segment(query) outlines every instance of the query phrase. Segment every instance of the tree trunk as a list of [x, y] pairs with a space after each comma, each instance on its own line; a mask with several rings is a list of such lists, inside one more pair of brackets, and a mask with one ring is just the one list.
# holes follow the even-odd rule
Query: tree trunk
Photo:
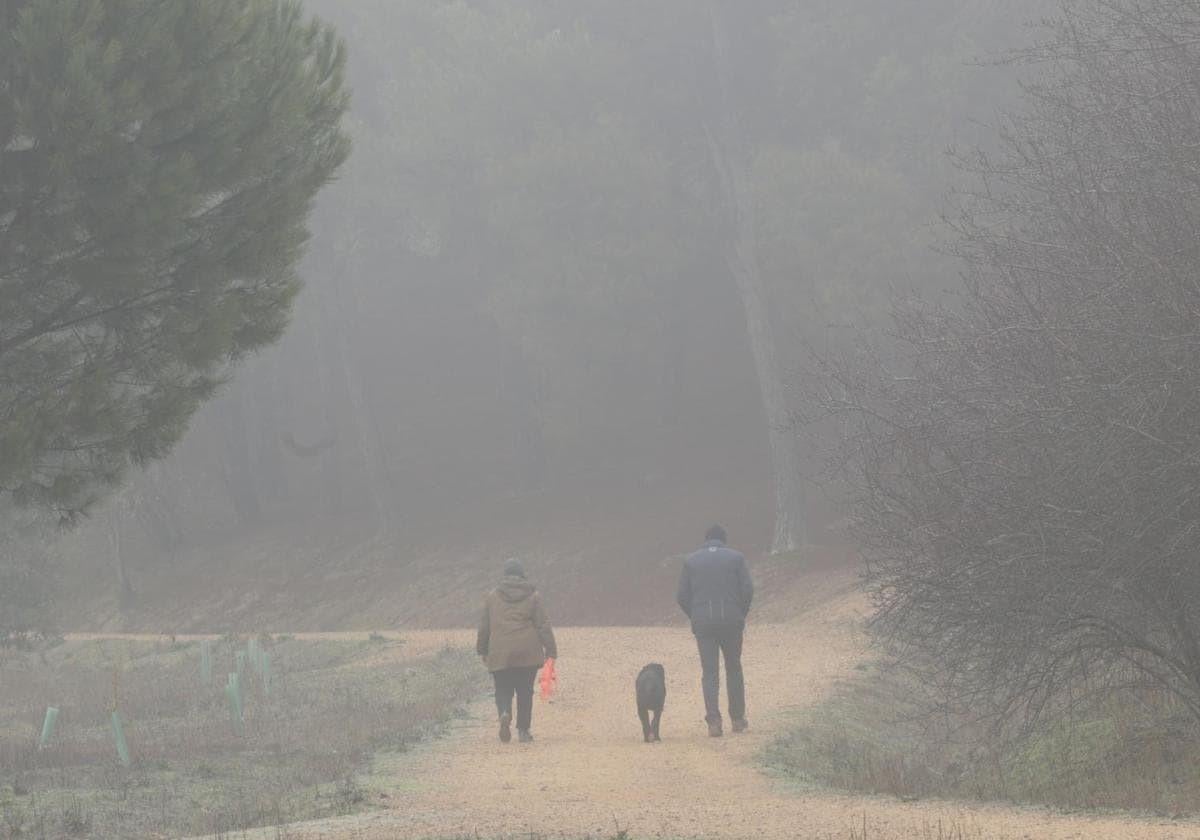
[[548, 457], [543, 408], [543, 389], [540, 376], [519, 341], [506, 347], [500, 385], [496, 400], [505, 400], [511, 405], [514, 440], [513, 448], [520, 493], [529, 493], [543, 490], [546, 481], [548, 465]]
[[123, 495], [119, 495], [110, 502], [108, 517], [108, 534], [113, 566], [116, 578], [119, 608], [123, 611], [130, 608], [134, 601], [134, 594], [131, 582], [126, 570], [122, 529], [122, 518], [125, 508]]
[[242, 381], [234, 384], [227, 400], [229, 425], [226, 451], [230, 452], [226, 473], [228, 489], [239, 525], [245, 528], [257, 525], [261, 522], [262, 510], [257, 488], [257, 465], [252, 459], [248, 435], [246, 382]]
[[[330, 359], [331, 353], [326, 333], [328, 316], [326, 307], [312, 307], [309, 313], [309, 333], [311, 337], [314, 355], [313, 372], [316, 392], [320, 397], [319, 408], [325, 433], [336, 437], [338, 431], [337, 398], [334, 392], [334, 368], [339, 365]], [[334, 457], [334, 453], [324, 453], [324, 457], [318, 459], [321, 476], [320, 501], [321, 507], [320, 514], [324, 516], [334, 516], [342, 513], [344, 496], [342, 458]]]
[[346, 336], [351, 326], [347, 321], [338, 331], [338, 345], [336, 351], [340, 362], [344, 387], [349, 400], [349, 412], [360, 461], [365, 471], [366, 489], [372, 509], [378, 533], [391, 533], [399, 524], [393, 510], [396, 495], [389, 487], [389, 474], [386, 451], [380, 439], [377, 417], [367, 401], [360, 373], [356, 362], [351, 359], [351, 353]]
[[[357, 335], [365, 307], [358, 297], [355, 282], [338, 282], [325, 288], [326, 303], [323, 309], [331, 315], [335, 356], [348, 403], [348, 411], [367, 494], [370, 502], [377, 534], [395, 535], [400, 525], [399, 517], [395, 510], [397, 494], [392, 486], [388, 452], [380, 433], [377, 415], [367, 395], [362, 373], [362, 362], [351, 345], [349, 336]], [[367, 273], [359, 270], [357, 254], [353, 251], [346, 257], [350, 276], [358, 278]]]
[[757, 251], [754, 198], [749, 176], [746, 154], [737, 152], [742, 146], [730, 91], [730, 74], [724, 24], [719, 15], [717, 0], [709, 3], [714, 58], [721, 104], [712, 125], [705, 126], [713, 163], [719, 181], [728, 229], [724, 249], [724, 255], [742, 301], [747, 330], [768, 429], [776, 508], [772, 553], [794, 551], [806, 542], [804, 496], [798, 440], [793, 430], [771, 324], [767, 293], [761, 275]]

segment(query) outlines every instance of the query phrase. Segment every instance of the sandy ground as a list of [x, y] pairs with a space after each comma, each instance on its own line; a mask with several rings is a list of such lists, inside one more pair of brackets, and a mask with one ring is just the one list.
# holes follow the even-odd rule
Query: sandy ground
[[[1043, 810], [932, 801], [910, 803], [797, 788], [764, 774], [755, 762], [756, 753], [787, 725], [789, 713], [819, 699], [835, 679], [849, 673], [864, 654], [859, 601], [851, 595], [789, 623], [754, 625], [748, 630], [745, 655], [751, 732], [710, 740], [703, 725], [695, 645], [683, 628], [574, 628], [560, 631], [560, 690], [551, 704], [535, 701], [534, 745], [500, 744], [496, 736], [494, 709], [484, 700], [446, 737], [405, 755], [379, 758], [370, 783], [385, 790], [384, 808], [366, 814], [247, 834], [264, 838], [374, 840], [386, 838], [609, 837], [625, 830], [631, 838], [813, 838], [843, 840], [866, 838], [922, 838], [954, 840], [1200, 838], [1200, 822], [1057, 814]], [[669, 690], [661, 744], [644, 745], [633, 705], [633, 678], [641, 666], [652, 659], [666, 665]], [[468, 632], [405, 633], [407, 652], [472, 641]]]

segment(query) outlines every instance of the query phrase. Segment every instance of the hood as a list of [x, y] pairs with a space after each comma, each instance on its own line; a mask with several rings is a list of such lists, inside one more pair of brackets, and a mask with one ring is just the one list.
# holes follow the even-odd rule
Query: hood
[[526, 599], [532, 595], [535, 590], [534, 585], [524, 578], [515, 576], [505, 576], [497, 590], [500, 596], [509, 603], [517, 603]]

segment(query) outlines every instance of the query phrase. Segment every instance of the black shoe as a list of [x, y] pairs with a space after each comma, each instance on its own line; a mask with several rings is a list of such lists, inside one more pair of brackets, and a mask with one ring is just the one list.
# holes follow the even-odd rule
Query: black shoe
[[502, 743], [509, 743], [511, 740], [511, 714], [505, 713], [500, 715], [499, 724], [500, 724], [499, 733], [499, 738]]
[[744, 718], [739, 719], [734, 719], [732, 725], [732, 731], [735, 733], [745, 733], [748, 729], [748, 721]]
[[710, 737], [723, 737], [723, 729], [721, 720], [708, 722], [708, 733]]
[[529, 730], [519, 730], [518, 735], [518, 739], [520, 743], [531, 743], [535, 740]]

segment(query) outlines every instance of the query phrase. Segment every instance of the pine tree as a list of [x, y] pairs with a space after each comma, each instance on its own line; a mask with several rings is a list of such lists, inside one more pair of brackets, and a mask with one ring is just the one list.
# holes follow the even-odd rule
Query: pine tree
[[281, 335], [299, 282], [294, 268], [307, 236], [306, 223], [312, 199], [347, 156], [348, 142], [339, 125], [348, 100], [343, 83], [344, 48], [328, 25], [306, 18], [295, 0], [0, 0], [0, 496], [69, 518], [85, 510], [132, 465], [160, 457], [179, 439], [195, 409], [216, 389], [239, 359]]

